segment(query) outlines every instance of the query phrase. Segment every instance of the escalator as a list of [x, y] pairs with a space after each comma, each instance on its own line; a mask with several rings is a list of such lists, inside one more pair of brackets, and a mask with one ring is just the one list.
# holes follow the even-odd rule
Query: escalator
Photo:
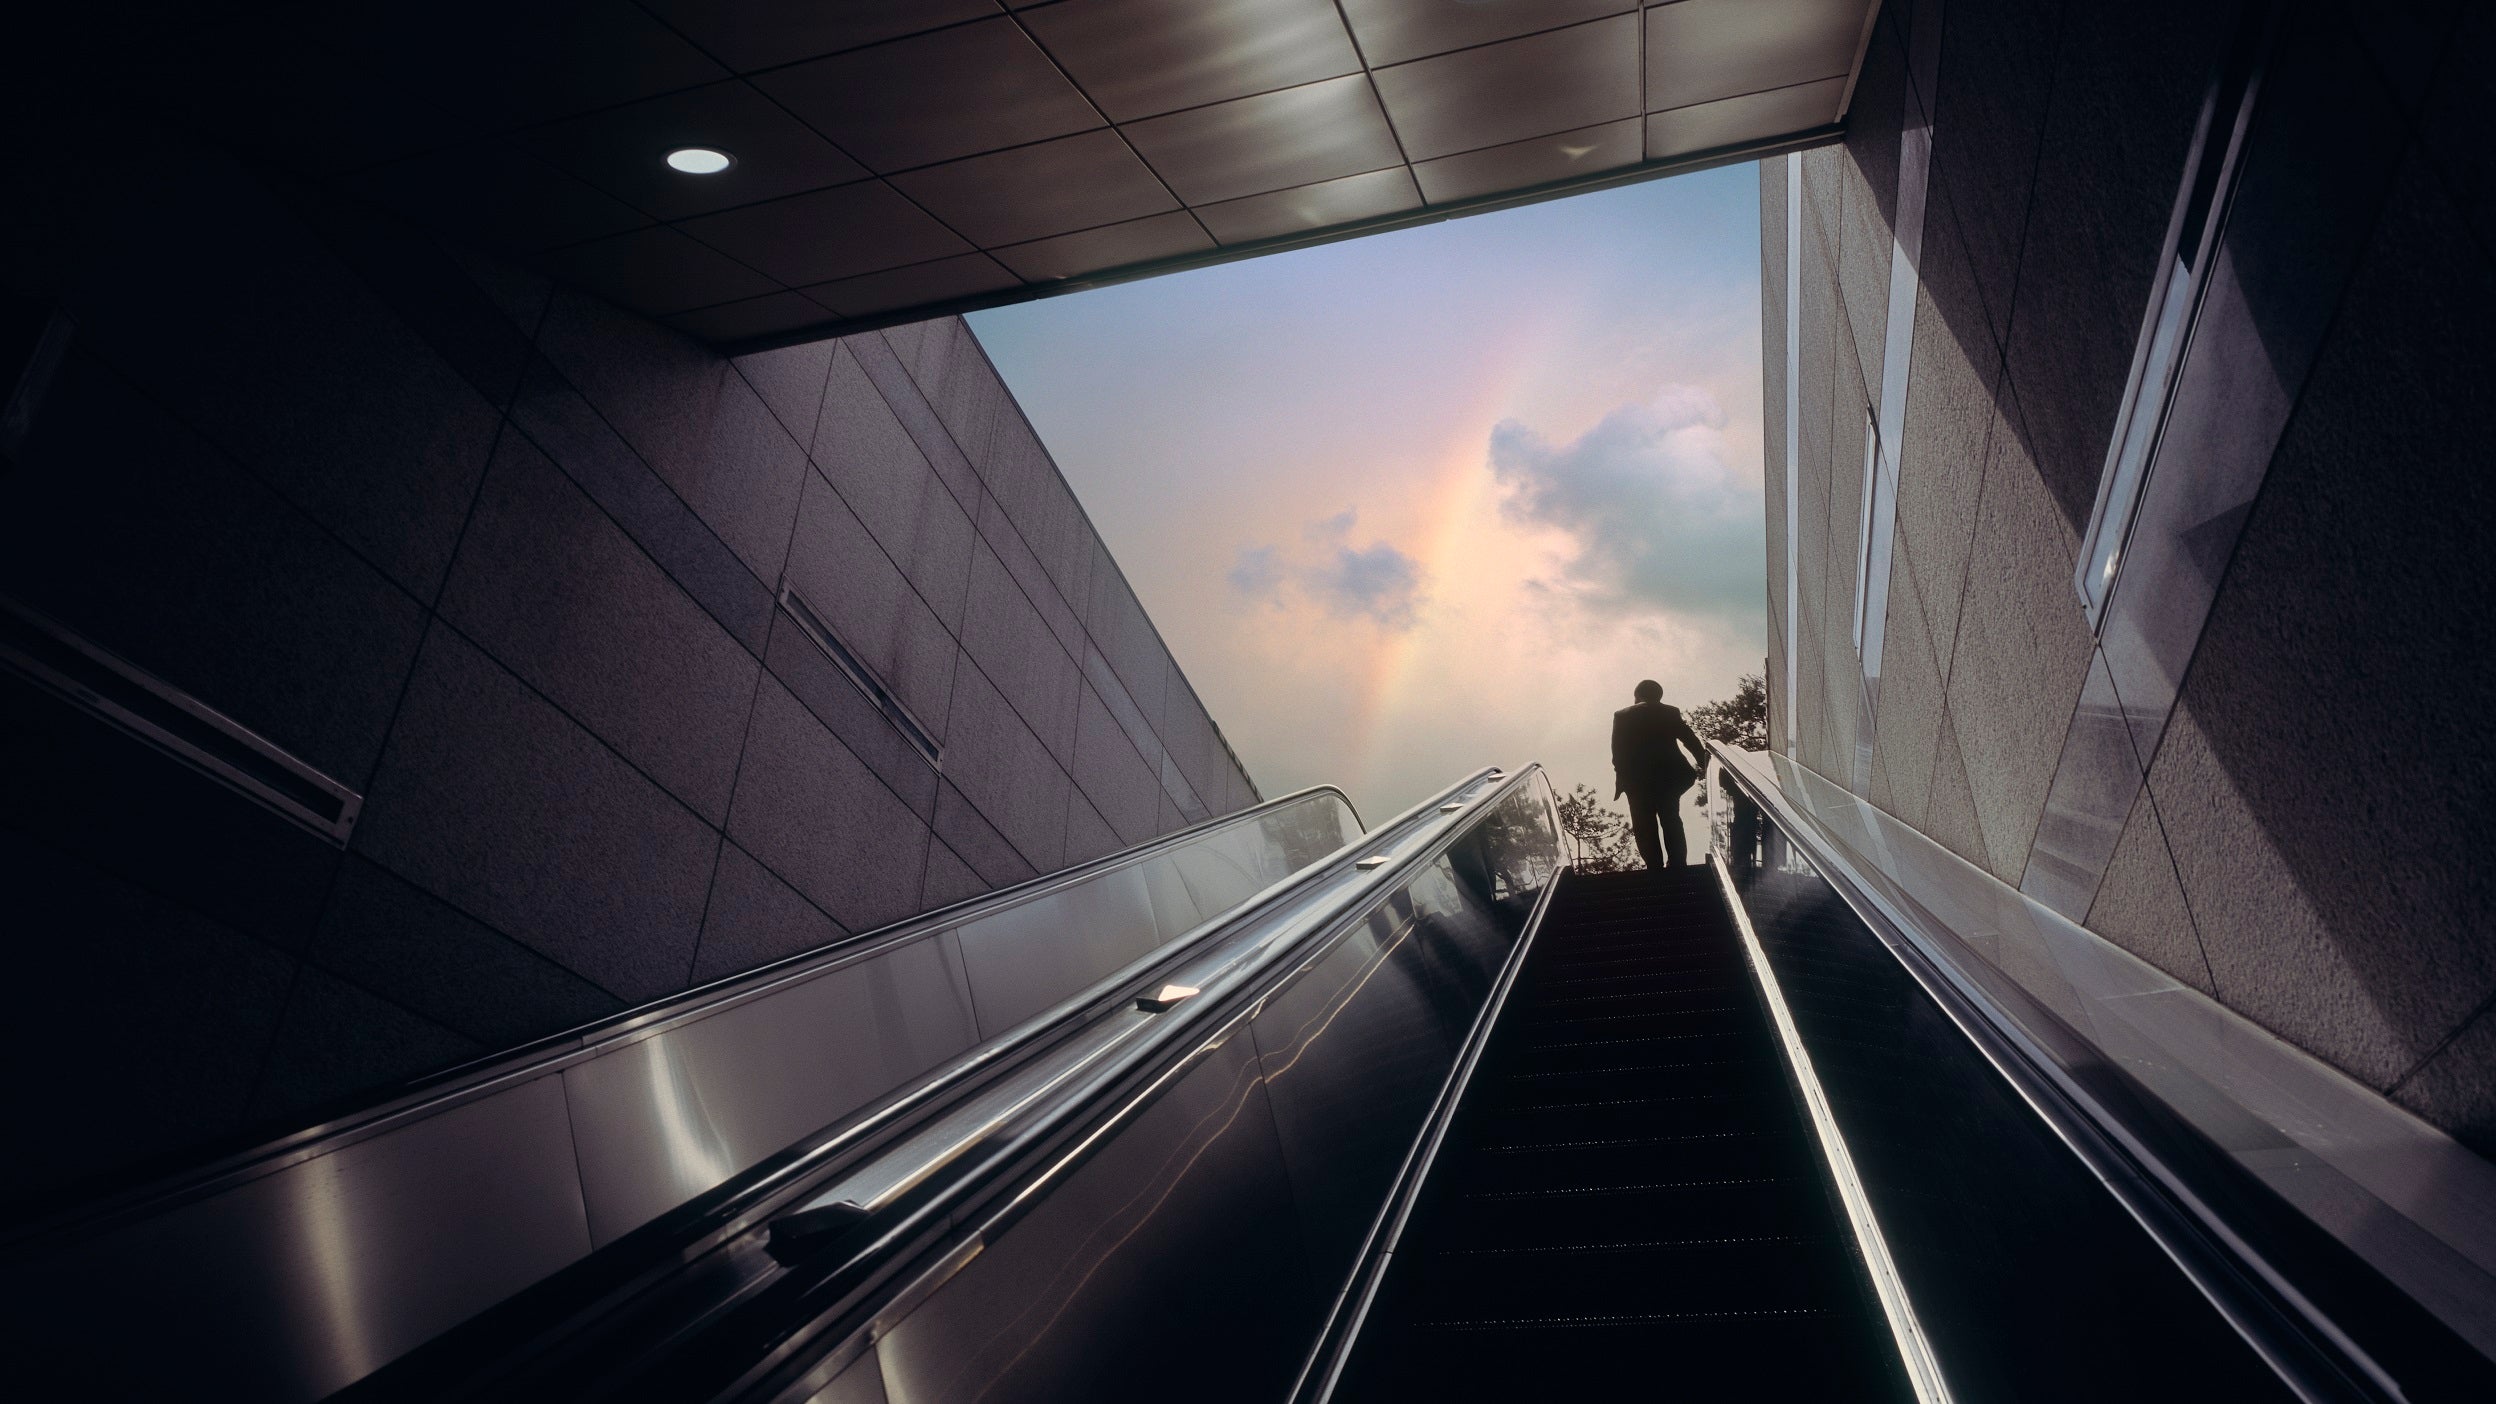
[[1565, 878], [1451, 1126], [1337, 1399], [1506, 1398], [1541, 1389], [1579, 1398], [1626, 1397], [1652, 1388], [1665, 1361], [1678, 1398], [1903, 1400], [1899, 1361], [1759, 993], [1714, 874], [1706, 868]]
[[1719, 750], [1707, 861], [1671, 875], [1577, 873], [1540, 769], [1479, 771], [1366, 832], [1332, 791], [1294, 797], [514, 1054], [8, 1244], [0, 1268], [25, 1303], [10, 1323], [8, 1374], [50, 1396], [867, 1404], [1582, 1398], [1933, 1401], [2471, 1400], [2496, 1397], [2496, 1286], [2473, 1285], [2496, 1188], [2481, 1162], [2365, 1101], [2078, 928], [2024, 927], [2022, 900], [1790, 764]]

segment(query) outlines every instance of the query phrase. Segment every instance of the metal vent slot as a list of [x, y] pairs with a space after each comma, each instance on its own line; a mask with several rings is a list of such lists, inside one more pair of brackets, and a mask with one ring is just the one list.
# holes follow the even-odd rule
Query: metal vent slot
[[784, 580], [779, 597], [779, 606], [932, 767], [940, 769], [940, 748], [928, 731], [865, 663], [852, 653], [796, 590]]
[[0, 665], [185, 763], [343, 848], [361, 809], [360, 795], [192, 696], [97, 647], [62, 626], [12, 600], [0, 596]]

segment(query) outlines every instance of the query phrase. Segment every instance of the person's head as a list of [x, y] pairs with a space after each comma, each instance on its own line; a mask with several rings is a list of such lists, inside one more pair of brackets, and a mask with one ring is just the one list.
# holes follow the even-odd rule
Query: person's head
[[1659, 683], [1653, 680], [1641, 680], [1634, 689], [1634, 700], [1640, 703], [1649, 703], [1660, 702], [1663, 692]]

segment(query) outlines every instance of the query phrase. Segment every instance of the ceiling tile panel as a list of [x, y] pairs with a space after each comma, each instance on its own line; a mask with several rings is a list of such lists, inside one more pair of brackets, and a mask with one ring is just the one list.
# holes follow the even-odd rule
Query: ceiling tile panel
[[1400, 165], [1388, 169], [1202, 207], [1195, 212], [1216, 239], [1227, 245], [1311, 231], [1416, 209], [1422, 203], [1411, 174]]
[[1836, 121], [1847, 78], [1842, 75], [1820, 81], [1650, 114], [1646, 120], [1646, 142], [1649, 159], [1660, 159], [1804, 131]]
[[965, 242], [882, 182], [868, 181], [700, 217], [680, 224], [682, 231], [790, 286], [817, 283], [970, 251]]
[[1193, 205], [1295, 187], [1401, 163], [1401, 155], [1365, 76], [1354, 75], [1137, 122], [1121, 129], [1177, 193]]
[[[661, 219], [675, 219], [862, 179], [866, 172], [807, 126], [739, 80], [668, 95], [533, 130], [521, 138], [528, 147], [565, 170]], [[692, 145], [729, 152], [736, 164], [713, 175], [691, 175], [672, 169], [665, 162], [666, 153]]]
[[726, 64], [743, 72], [773, 67], [997, 14], [997, 0], [642, 0], [646, 7]]
[[1849, 74], [1862, 37], [1866, 0], [1684, 0], [1647, 11], [1647, 109], [1659, 111]]
[[1480, 0], [1342, 0], [1342, 8], [1370, 65], [1382, 67], [1433, 54], [1479, 45], [1634, 10], [1639, 0], [1511, 0], [1507, 3], [1484, 3]]
[[1572, 179], [1640, 162], [1642, 154], [1642, 123], [1634, 118], [1419, 163], [1414, 169], [1424, 195], [1431, 203], [1447, 203]]
[[545, 0], [516, 6], [505, 0], [439, 0], [423, 5], [321, 5], [305, 0], [287, 9], [310, 38], [347, 58], [407, 76], [443, 107], [507, 126], [549, 120], [729, 77], [727, 71], [681, 36], [626, 0]]
[[1332, 0], [1125, 0], [1064, 0], [1026, 13], [1022, 21], [1112, 120], [1122, 121], [1231, 99], [1360, 71], [1360, 61]]
[[1177, 212], [997, 250], [997, 257], [1027, 281], [1043, 282], [1076, 277], [1082, 274], [1208, 250], [1215, 246], [1190, 214]]
[[1179, 203], [1116, 133], [1105, 129], [897, 175], [893, 182], [930, 211], [983, 247], [1020, 242], [1174, 209]]
[[656, 226], [556, 251], [544, 257], [547, 268], [558, 276], [631, 309], [652, 315], [661, 315], [764, 295], [776, 290], [771, 280], [670, 227]]
[[651, 223], [648, 217], [498, 138], [366, 169], [343, 178], [339, 185], [430, 227], [451, 229], [491, 244], [531, 251], [608, 235]]
[[1020, 280], [987, 254], [969, 254], [810, 287], [802, 291], [847, 317], [865, 317], [903, 307], [935, 303], [1018, 286]]
[[900, 170], [1063, 135], [1104, 125], [1093, 107], [1011, 19], [1002, 17], [860, 49], [756, 76], [756, 84], [859, 160], [879, 171]]
[[680, 313], [664, 318], [669, 324], [696, 337], [717, 341], [729, 341], [784, 332], [833, 321], [832, 311], [796, 292], [782, 291], [758, 297]]
[[1448, 54], [1378, 71], [1374, 78], [1409, 157], [1418, 161], [1636, 116], [1640, 113], [1639, 17], [1625, 13], [1613, 18]]

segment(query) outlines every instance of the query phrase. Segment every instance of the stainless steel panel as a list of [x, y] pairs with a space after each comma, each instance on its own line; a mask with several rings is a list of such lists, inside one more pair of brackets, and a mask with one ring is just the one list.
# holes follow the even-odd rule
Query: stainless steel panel
[[1143, 875], [1128, 867], [1051, 896], [963, 924], [958, 935], [982, 1039], [994, 1038], [1151, 951], [1161, 940]]
[[1180, 6], [1161, 0], [1066, 0], [1031, 10], [1022, 21], [1113, 121], [1123, 121], [1358, 72], [1361, 62], [1331, 0], [1195, 0]]
[[709, 246], [793, 287], [969, 252], [969, 245], [882, 182], [869, 181], [800, 195], [691, 219], [677, 227]]
[[1318, 1321], [1319, 1301], [1288, 1225], [1293, 1211], [1257, 1064], [1248, 1040], [1234, 1037], [1173, 1082], [878, 1343], [888, 1398], [896, 1404], [1086, 1400], [1267, 1401], [1281, 1396]]
[[807, 1399], [806, 1404], [888, 1404], [888, 1396], [883, 1383], [878, 1352], [871, 1346], [867, 1352]]
[[1297, 1205], [1315, 1289], [1339, 1289], [1360, 1242], [1453, 1059], [1462, 1023], [1435, 995], [1415, 911], [1401, 899], [1376, 912], [1367, 924], [1264, 1006], [1252, 1024]]
[[573, 1261], [590, 1247], [559, 1081], [535, 1080], [238, 1185], [11, 1267], [16, 1281], [44, 1288], [15, 1306], [12, 1382], [59, 1377], [86, 1398], [197, 1395], [284, 1401], [320, 1399], [473, 1314]]
[[1012, 20], [1000, 17], [854, 51], [758, 75], [753, 81], [818, 131], [876, 171], [890, 172], [1050, 138], [1104, 125], [1094, 108]]
[[1646, 10], [1647, 108], [1660, 111], [1849, 74], [1863, 37], [1866, 0], [1683, 0]]
[[1368, 79], [1356, 74], [1133, 123], [1121, 130], [1179, 197], [1193, 204], [1233, 199], [1396, 165], [1402, 158]]
[[1643, 152], [1643, 130], [1637, 119], [1623, 120], [1420, 163], [1414, 169], [1424, 197], [1435, 204], [1463, 200], [1503, 190], [1520, 189], [1637, 163]]
[[942, 937], [930, 937], [616, 1049], [564, 1072], [593, 1239], [604, 1244], [973, 1045], [978, 1040], [960, 964]]
[[1121, 222], [1175, 209], [1178, 202], [1115, 131], [1096, 131], [974, 157], [896, 176], [892, 182], [935, 216], [984, 246], [1018, 243]]
[[1634, 9], [1639, 0], [1537, 0], [1530, 4], [1486, 4], [1444, 0], [1342, 0], [1342, 7], [1370, 64], [1383, 67], [1431, 54], [1491, 43], [1536, 31], [1568, 25]]
[[1199, 208], [1195, 213], [1221, 243], [1238, 243], [1299, 233], [1413, 209], [1421, 203], [1412, 176], [1401, 166]]
[[921, 302], [936, 302], [1016, 286], [1020, 280], [985, 254], [969, 254], [802, 288], [807, 297], [845, 315], [861, 317]]
[[1626, 14], [1570, 28], [1460, 51], [1376, 72], [1378, 91], [1410, 158], [1417, 161], [1636, 116], [1641, 112], [1638, 17]]
[[1074, 278], [1088, 273], [1210, 249], [1215, 245], [1191, 214], [1179, 211], [994, 250], [995, 256], [1020, 277], [1035, 283]]
[[1822, 81], [1655, 113], [1646, 118], [1647, 158], [1653, 160], [1804, 131], [1836, 121], [1839, 115], [1838, 105], [1845, 94], [1847, 80], [1843, 75]]
[[[569, 173], [661, 219], [676, 219], [862, 179], [869, 173], [783, 109], [740, 80], [675, 93], [538, 129], [521, 137], [530, 150]], [[663, 159], [668, 152], [690, 146], [725, 151], [736, 159], [729, 169], [702, 177], [672, 170]]]

